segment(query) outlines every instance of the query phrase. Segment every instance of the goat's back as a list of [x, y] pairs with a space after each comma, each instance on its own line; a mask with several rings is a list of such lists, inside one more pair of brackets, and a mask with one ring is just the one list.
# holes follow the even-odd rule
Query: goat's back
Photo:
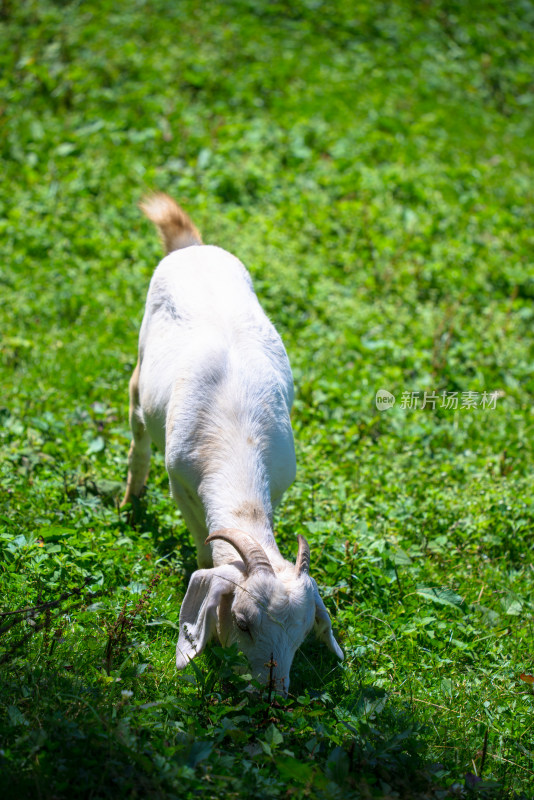
[[226, 396], [235, 397], [243, 407], [249, 403], [254, 406], [270, 404], [282, 414], [285, 428], [293, 398], [292, 376], [286, 352], [279, 335], [259, 304], [246, 268], [237, 258], [221, 248], [212, 246], [193, 246], [168, 254], [159, 264], [151, 280], [140, 337], [140, 378], [139, 385], [141, 404], [153, 439], [164, 449], [164, 433], [167, 417], [175, 406], [177, 415], [197, 416], [219, 386]]

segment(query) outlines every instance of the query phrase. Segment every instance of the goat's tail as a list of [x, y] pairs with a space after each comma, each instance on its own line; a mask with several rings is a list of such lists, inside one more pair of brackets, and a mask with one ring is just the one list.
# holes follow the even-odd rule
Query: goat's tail
[[159, 230], [166, 252], [169, 253], [178, 249], [194, 245], [202, 245], [201, 235], [189, 217], [171, 197], [164, 193], [155, 193], [144, 198], [140, 204], [140, 208], [148, 218], [156, 225]]

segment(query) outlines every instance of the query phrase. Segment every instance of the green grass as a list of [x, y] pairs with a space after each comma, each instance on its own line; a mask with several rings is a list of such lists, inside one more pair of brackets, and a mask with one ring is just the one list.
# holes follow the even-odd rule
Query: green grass
[[[532, 497], [534, 422], [534, 211], [534, 5], [527, 0], [460, 2], [301, 0], [294, 2], [163, 0], [6, 3], [1, 4], [0, 137], [3, 173], [0, 191], [2, 318], [0, 429], [0, 584], [2, 613], [43, 605], [38, 611], [0, 616], [0, 790], [5, 798], [311, 797], [316, 798], [531, 798], [534, 794], [534, 694], [520, 674], [534, 672], [534, 506]], [[235, 670], [242, 656], [214, 647], [181, 675], [173, 667], [179, 609], [195, 559], [192, 543], [169, 494], [162, 456], [154, 457], [145, 505], [135, 526], [116, 508], [127, 473], [127, 390], [148, 281], [161, 252], [157, 237], [135, 206], [145, 190], [167, 190], [184, 204], [207, 241], [227, 247], [248, 265], [262, 303], [284, 337], [298, 390], [293, 417], [299, 473], [278, 514], [277, 535], [285, 555], [295, 557], [297, 532], [310, 541], [313, 568], [346, 655], [342, 666], [312, 639], [296, 654], [288, 702], [254, 697]], [[494, 409], [402, 408], [403, 392], [500, 392]], [[397, 396], [394, 408], [378, 412], [374, 394], [383, 388]]]

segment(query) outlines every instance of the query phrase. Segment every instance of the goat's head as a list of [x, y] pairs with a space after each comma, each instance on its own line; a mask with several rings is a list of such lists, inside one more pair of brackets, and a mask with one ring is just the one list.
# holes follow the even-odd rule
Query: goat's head
[[263, 549], [252, 537], [241, 531], [225, 530], [211, 534], [206, 543], [222, 538], [234, 547], [243, 561], [196, 571], [192, 576], [181, 608], [176, 662], [179, 669], [184, 668], [192, 658], [201, 653], [208, 641], [215, 635], [224, 646], [235, 642], [248, 658], [254, 678], [265, 685], [271, 675], [276, 691], [286, 695], [289, 685], [289, 672], [295, 652], [313, 627], [316, 633], [340, 659], [344, 656], [333, 635], [329, 615], [319, 595], [316, 583], [309, 575], [310, 551], [305, 538], [299, 535], [299, 545], [296, 564], [276, 573]]

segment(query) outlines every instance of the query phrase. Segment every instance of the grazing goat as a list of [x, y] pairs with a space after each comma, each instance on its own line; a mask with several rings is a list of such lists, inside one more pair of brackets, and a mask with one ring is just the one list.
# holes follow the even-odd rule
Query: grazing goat
[[310, 550], [305, 538], [299, 535], [296, 564], [282, 558], [273, 533], [273, 510], [296, 475], [295, 453], [289, 414], [293, 398], [293, 381], [283, 342], [257, 301], [249, 274], [239, 259], [219, 247], [203, 245], [200, 234], [184, 211], [166, 194], [155, 194], [140, 204], [145, 214], [158, 227], [168, 254], [160, 263], [151, 280], [139, 342], [139, 358], [130, 383], [130, 421], [133, 437], [128, 460], [128, 480], [123, 505], [141, 494], [148, 473], [151, 440], [164, 451], [173, 496], [197, 545], [199, 570], [192, 574], [180, 611], [176, 664], [182, 670], [215, 635], [223, 646], [236, 642], [248, 658], [254, 677], [265, 683], [270, 673], [276, 690], [287, 695], [290, 668], [295, 652], [312, 629], [340, 659], [344, 656], [332, 633], [329, 615], [309, 572]]

